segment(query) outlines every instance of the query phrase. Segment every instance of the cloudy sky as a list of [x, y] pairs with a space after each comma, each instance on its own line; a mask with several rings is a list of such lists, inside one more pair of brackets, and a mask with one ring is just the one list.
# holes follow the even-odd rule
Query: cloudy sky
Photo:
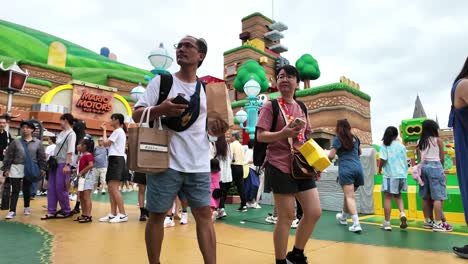
[[[283, 55], [293, 63], [304, 53], [310, 53], [318, 60], [322, 75], [312, 86], [336, 82], [343, 75], [359, 83], [362, 90], [372, 96], [371, 108], [374, 142], [379, 141], [385, 128], [390, 125], [398, 126], [401, 120], [412, 117], [415, 98], [419, 94], [429, 118], [438, 116], [441, 126], [445, 128], [450, 107], [449, 90], [454, 79], [468, 55], [468, 20], [466, 16], [468, 1], [462, 0], [441, 1], [429, 0], [402, 1], [358, 0], [298, 1], [276, 0], [273, 5], [271, 0], [204, 1], [186, 1], [134, 0], [118, 4], [110, 0], [87, 0], [73, 1], [51, 0], [12, 1], [0, 0], [0, 6], [9, 6], [0, 10], [0, 18], [47, 32], [98, 52], [101, 47], [106, 46], [117, 55], [119, 61], [146, 69], [151, 68], [147, 58], [148, 53], [162, 41], [170, 48], [182, 37], [187, 34], [203, 37], [207, 40], [209, 48], [208, 56], [199, 75], [213, 75], [221, 78], [223, 73], [223, 52], [240, 45], [241, 18], [254, 12], [260, 12], [288, 25], [283, 42], [291, 50]], [[171, 70], [178, 69], [174, 64]]]

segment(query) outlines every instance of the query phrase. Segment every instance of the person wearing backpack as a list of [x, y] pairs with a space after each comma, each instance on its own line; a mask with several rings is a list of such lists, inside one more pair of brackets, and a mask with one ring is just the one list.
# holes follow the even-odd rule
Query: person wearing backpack
[[[12, 191], [10, 199], [10, 205], [9, 212], [5, 219], [12, 219], [16, 217], [16, 208], [20, 190], [22, 185], [22, 187], [24, 202], [24, 215], [31, 215], [30, 204], [30, 199], [31, 195], [30, 188], [32, 183], [45, 175], [46, 167], [46, 159], [45, 150], [40, 140], [33, 137], [32, 134], [35, 128], [34, 124], [29, 121], [22, 121], [20, 125], [21, 133], [21, 139], [15, 140], [7, 149], [4, 159], [4, 163], [2, 169], [4, 171], [3, 176], [9, 178], [12, 187]], [[36, 166], [36, 170], [31, 170], [30, 166]], [[34, 171], [34, 175], [27, 175]]]
[[204, 259], [204, 263], [211, 264], [216, 263], [216, 239], [210, 204], [210, 189], [211, 183], [210, 170], [210, 145], [207, 133], [212, 136], [223, 136], [229, 126], [219, 119], [207, 121], [207, 112], [206, 95], [202, 84], [196, 76], [197, 68], [201, 66], [207, 52], [207, 45], [205, 40], [186, 35], [176, 46], [176, 59], [181, 69], [174, 74], [157, 76], [149, 83], [145, 92], [136, 104], [133, 119], [139, 121], [145, 107], [152, 107], [150, 113], [150, 121], [162, 117], [162, 123], [169, 132], [170, 136], [169, 149], [170, 156], [168, 169], [160, 173], [147, 174], [147, 209], [150, 213], [146, 229], [146, 241], [148, 257], [151, 264], [160, 263], [160, 256], [164, 233], [164, 222], [167, 212], [172, 206], [177, 194], [181, 192], [187, 199], [197, 225], [197, 236], [200, 249]]
[[[306, 108], [303, 103], [295, 100], [294, 96], [300, 80], [299, 74], [295, 67], [288, 65], [281, 67], [277, 77], [277, 84], [281, 95], [278, 99], [265, 103], [260, 112], [259, 121], [257, 125], [257, 141], [261, 143], [269, 143], [266, 150], [265, 185], [272, 189], [278, 216], [273, 236], [276, 260], [277, 264], [295, 263], [300, 264], [307, 263], [307, 258], [304, 254], [304, 249], [321, 215], [321, 209], [319, 197], [314, 178], [299, 180], [293, 178], [291, 171], [291, 146], [288, 139], [292, 139], [294, 148], [300, 147], [306, 139], [305, 135], [311, 131]], [[291, 225], [296, 217], [295, 207], [296, 197], [303, 208], [303, 216], [296, 232], [295, 241], [293, 250], [287, 253], [288, 240]], [[298, 118], [306, 124], [302, 126], [294, 125], [290, 122]], [[284, 111], [284, 116], [278, 113], [280, 108]], [[254, 164], [256, 159], [254, 156]]]

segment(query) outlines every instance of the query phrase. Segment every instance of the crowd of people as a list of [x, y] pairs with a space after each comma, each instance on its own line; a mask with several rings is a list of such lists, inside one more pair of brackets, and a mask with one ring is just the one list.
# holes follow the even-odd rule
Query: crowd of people
[[[287, 65], [278, 70], [277, 81], [280, 97], [265, 103], [260, 112], [255, 140], [251, 140], [246, 148], [240, 142], [240, 133], [233, 133], [226, 139], [227, 124], [217, 119], [208, 121], [205, 92], [196, 74], [207, 53], [207, 44], [203, 39], [187, 36], [177, 44], [177, 62], [181, 69], [171, 76], [173, 86], [161, 101], [161, 77], [157, 76], [149, 84], [144, 94], [135, 105], [133, 119], [139, 120], [145, 108], [150, 107], [150, 120], [164, 119], [163, 123], [170, 128], [169, 169], [159, 173], [128, 172], [126, 151], [127, 140], [123, 114], [112, 114], [110, 122], [113, 132], [108, 136], [108, 124], [102, 123], [102, 138], [97, 139], [97, 147], [91, 136], [73, 130], [76, 120], [71, 114], [63, 114], [60, 119], [62, 130], [57, 136], [49, 138], [49, 146], [45, 148], [40, 140], [32, 136], [36, 126], [28, 120], [20, 123], [20, 138], [14, 139], [5, 129], [7, 123], [5, 118], [0, 118], [0, 165], [1, 171], [0, 184], [9, 188], [0, 187], [1, 204], [9, 211], [6, 218], [11, 219], [16, 216], [18, 198], [21, 190], [24, 198], [24, 214], [29, 216], [32, 184], [39, 181], [35, 176], [41, 176], [39, 192], [47, 195], [47, 212], [41, 220], [69, 218], [78, 213], [75, 222], [88, 223], [93, 221], [91, 194], [109, 194], [109, 214], [99, 219], [100, 222], [121, 223], [128, 221], [121, 190], [131, 188], [125, 183], [132, 179], [138, 185], [139, 221], [147, 221], [145, 237], [149, 263], [159, 263], [164, 235], [164, 228], [175, 226], [175, 218], [180, 219], [180, 224], [188, 224], [188, 206], [197, 224], [197, 238], [205, 263], [216, 263], [216, 237], [213, 221], [228, 217], [225, 208], [226, 198], [233, 184], [240, 199], [239, 212], [261, 208], [259, 201], [263, 192], [272, 192], [276, 209], [265, 220], [275, 224], [273, 236], [276, 263], [308, 263], [304, 250], [322, 212], [315, 178], [299, 179], [292, 176], [291, 149], [296, 149], [303, 144], [312, 130], [303, 104], [294, 98], [301, 77], [295, 67]], [[423, 122], [422, 135], [417, 147], [420, 164], [419, 195], [422, 201], [425, 220], [423, 226], [437, 232], [444, 232], [453, 230], [443, 215], [442, 206], [447, 197], [442, 143], [438, 135], [439, 126], [432, 119]], [[336, 215], [338, 223], [348, 226], [348, 217], [353, 222], [347, 229], [357, 234], [363, 230], [358, 217], [355, 194], [359, 187], [364, 185], [364, 172], [359, 158], [362, 152], [360, 139], [355, 135], [349, 122], [345, 119], [337, 121], [335, 137], [328, 155], [330, 160], [339, 157], [337, 182], [344, 192], [343, 210]], [[405, 147], [398, 139], [398, 129], [389, 126], [384, 133], [380, 153], [379, 172], [383, 172], [383, 183], [385, 219], [381, 226], [383, 230], [391, 231], [390, 217], [392, 199], [396, 200], [400, 213], [401, 228], [408, 228], [401, 195], [407, 188], [407, 175], [408, 167]], [[453, 107], [452, 120], [456, 141], [457, 163], [462, 195], [466, 194], [466, 162], [460, 160], [468, 148], [466, 137], [468, 130], [467, 112], [468, 101], [468, 60], [453, 87]], [[254, 145], [258, 142], [267, 143], [265, 163], [259, 167], [254, 165]], [[293, 250], [287, 251], [290, 228], [297, 228]], [[172, 101], [179, 94], [191, 95], [189, 104], [177, 104]], [[77, 194], [75, 209], [71, 210], [69, 192], [73, 188]], [[467, 247], [453, 248], [458, 255], [467, 254]], [[294, 119], [304, 120], [302, 125], [295, 125]], [[189, 120], [179, 118], [187, 113]], [[7, 195], [1, 193], [8, 189]]]

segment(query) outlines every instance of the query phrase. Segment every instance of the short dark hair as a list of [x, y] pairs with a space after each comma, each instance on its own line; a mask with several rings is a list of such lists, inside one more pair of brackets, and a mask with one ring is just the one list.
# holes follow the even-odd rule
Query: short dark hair
[[67, 113], [63, 114], [60, 118], [60, 120], [66, 120], [71, 126], [78, 120], [76, 119], [75, 119], [73, 115], [69, 113]]
[[283, 65], [278, 71], [278, 76], [281, 70], [284, 70], [288, 75], [296, 77], [296, 82], [299, 83], [300, 81], [300, 77], [299, 73], [295, 67], [291, 65]]
[[55, 136], [51, 136], [50, 138], [49, 136], [50, 141], [54, 144], [56, 144], [56, 137]]
[[90, 153], [93, 153], [94, 151], [94, 141], [92, 139], [84, 138], [85, 139], [81, 140], [79, 144], [81, 144], [85, 146], [86, 147], [86, 151]]
[[118, 113], [115, 113], [111, 115], [111, 119], [114, 120], [114, 119], [119, 121], [120, 125], [123, 125], [124, 123], [124, 116], [122, 114]]
[[240, 140], [240, 133], [238, 132], [233, 132], [232, 134], [232, 138], [233, 136], [236, 140]]
[[[187, 35], [187, 37], [192, 38], [196, 41], [196, 44], [199, 52], [205, 54], [205, 58], [206, 58], [207, 50], [207, 43], [205, 39], [201, 38], [197, 38], [193, 36]], [[199, 68], [202, 64], [204, 60], [204, 59], [201, 61], [200, 61], [197, 67]]]

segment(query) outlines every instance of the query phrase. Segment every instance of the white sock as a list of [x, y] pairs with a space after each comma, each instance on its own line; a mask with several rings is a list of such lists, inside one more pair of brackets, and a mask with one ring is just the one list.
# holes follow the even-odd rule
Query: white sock
[[406, 216], [405, 213], [406, 212], [400, 212], [400, 217]]
[[359, 218], [357, 214], [353, 215], [351, 217], [354, 224], [359, 224]]

